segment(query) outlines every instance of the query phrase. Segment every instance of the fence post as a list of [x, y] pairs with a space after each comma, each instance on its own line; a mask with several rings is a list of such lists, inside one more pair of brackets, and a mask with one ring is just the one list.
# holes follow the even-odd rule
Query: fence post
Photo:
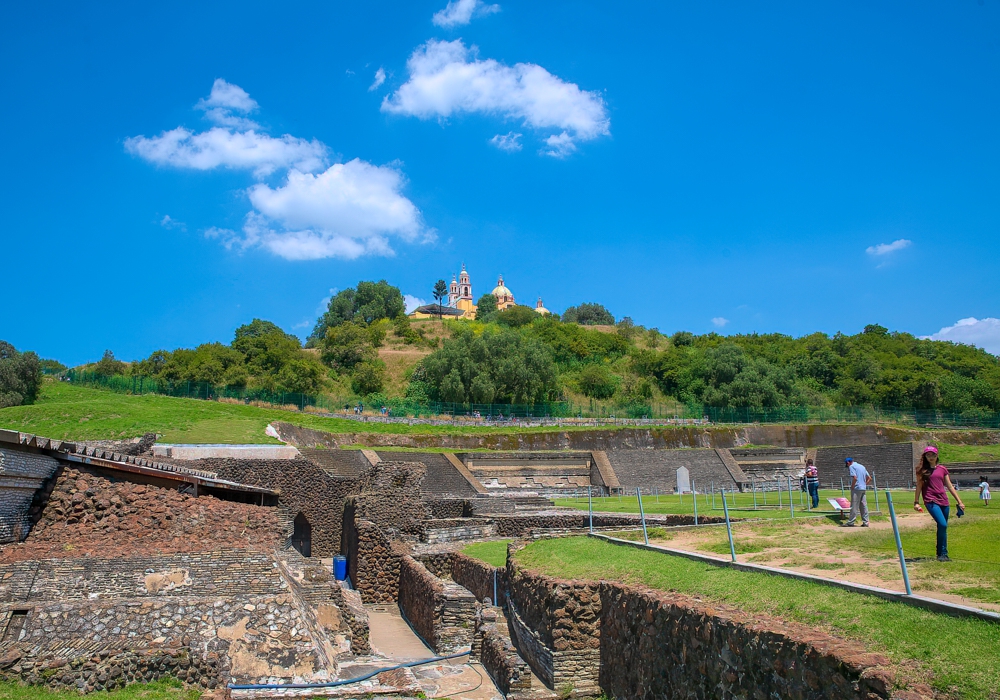
[[694, 523], [697, 527], [698, 523], [697, 498], [697, 493], [694, 481], [692, 478], [691, 482], [692, 497], [694, 508]]
[[593, 512], [592, 491], [591, 486], [588, 486], [588, 492], [589, 514], [589, 530], [592, 535], [593, 532]]
[[776, 479], [776, 483], [778, 499], [778, 506], [780, 510], [782, 504], [781, 500], [780, 485], [780, 479]]
[[791, 518], [794, 518], [794, 500], [791, 496], [791, 485], [790, 476], [786, 475], [788, 492], [789, 494], [789, 500], [790, 514]]
[[756, 491], [756, 486], [755, 479], [752, 474], [751, 478], [753, 497], [753, 506], [755, 511], [758, 509]]
[[846, 497], [846, 494], [844, 488], [844, 481], [842, 476], [840, 479], [841, 483], [842, 495], [842, 497]]
[[873, 485], [873, 489], [875, 493], [876, 512], [881, 513], [879, 503], [877, 482], [874, 471], [872, 473]]
[[645, 545], [649, 544], [647, 529], [641, 498], [640, 490], [638, 486], [636, 489], [636, 494], [638, 501], [643, 532]]
[[894, 533], [894, 536], [904, 581], [905, 591], [907, 595], [912, 595], [904, 553], [902, 548], [900, 535], [898, 527], [892, 499], [891, 492], [887, 491], [886, 496], [887, 503], [889, 510]]
[[712, 496], [712, 510], [716, 510], [716, 498], [714, 485], [714, 481], [713, 480], [711, 484]]
[[731, 554], [731, 558], [733, 562], [736, 562], [736, 556], [733, 537], [729, 515], [725, 497], [725, 490], [723, 487], [722, 492], [722, 499], [727, 530]]

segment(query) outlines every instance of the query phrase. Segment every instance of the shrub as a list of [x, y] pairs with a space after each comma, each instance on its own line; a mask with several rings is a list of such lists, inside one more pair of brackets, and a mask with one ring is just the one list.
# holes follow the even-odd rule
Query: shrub
[[33, 352], [19, 353], [13, 345], [4, 341], [0, 341], [0, 408], [33, 403], [37, 397], [42, 379], [42, 369], [38, 356]]

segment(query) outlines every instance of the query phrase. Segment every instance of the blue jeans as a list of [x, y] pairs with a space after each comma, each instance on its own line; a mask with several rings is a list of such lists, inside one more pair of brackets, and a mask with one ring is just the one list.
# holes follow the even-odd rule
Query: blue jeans
[[814, 509], [818, 508], [819, 500], [819, 484], [808, 484], [807, 486], [809, 494], [812, 500], [812, 508]]
[[947, 539], [947, 531], [950, 506], [944, 506], [934, 503], [925, 503], [927, 511], [937, 524], [937, 557], [948, 556]]

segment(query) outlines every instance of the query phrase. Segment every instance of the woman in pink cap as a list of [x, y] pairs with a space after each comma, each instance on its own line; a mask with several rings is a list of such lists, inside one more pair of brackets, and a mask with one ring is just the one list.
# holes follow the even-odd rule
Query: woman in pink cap
[[920, 511], [920, 497], [922, 496], [927, 511], [937, 523], [937, 560], [944, 562], [951, 561], [948, 555], [947, 542], [947, 531], [950, 508], [948, 493], [952, 494], [956, 500], [959, 517], [964, 511], [965, 506], [953, 485], [947, 468], [938, 463], [938, 448], [929, 444], [924, 450], [916, 473], [917, 483], [914, 506], [915, 510]]

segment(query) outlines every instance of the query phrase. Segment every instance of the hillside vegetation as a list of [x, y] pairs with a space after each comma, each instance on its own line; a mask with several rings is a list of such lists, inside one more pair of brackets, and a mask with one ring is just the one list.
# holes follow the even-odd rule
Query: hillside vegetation
[[485, 295], [479, 321], [407, 318], [399, 289], [384, 281], [362, 282], [335, 295], [310, 336], [306, 347], [272, 323], [257, 319], [237, 329], [232, 344], [208, 343], [193, 349], [162, 350], [128, 366], [109, 355], [91, 367], [99, 374], [151, 379], [168, 387], [190, 382], [239, 390], [241, 398], [261, 398], [260, 392], [330, 397], [325, 405], [362, 400], [368, 405], [425, 405], [432, 402], [460, 405], [449, 410], [470, 410], [471, 405], [535, 405], [570, 401], [575, 412], [667, 415], [681, 407], [691, 416], [707, 409], [854, 408], [930, 409], [974, 417], [1000, 412], [1000, 359], [973, 346], [926, 340], [871, 324], [855, 335], [816, 333], [799, 338], [778, 334], [721, 335], [678, 332], [668, 336], [635, 324], [627, 317], [618, 321], [600, 304], [589, 303], [569, 308], [564, 316], [543, 315], [519, 305], [502, 311], [487, 309], [493, 297]]

